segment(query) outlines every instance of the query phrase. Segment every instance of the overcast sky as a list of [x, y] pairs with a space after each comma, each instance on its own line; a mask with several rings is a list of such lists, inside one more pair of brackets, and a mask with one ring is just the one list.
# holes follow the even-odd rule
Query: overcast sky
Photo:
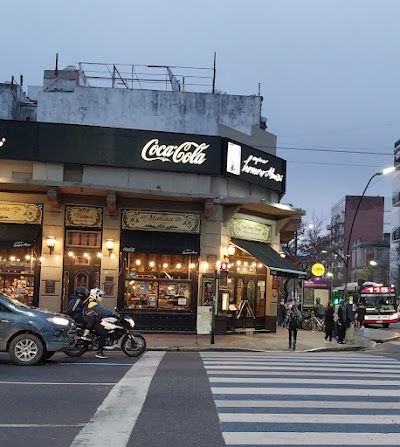
[[[268, 120], [268, 130], [278, 136], [278, 156], [287, 160], [287, 192], [282, 201], [307, 211], [306, 220], [330, 218], [330, 207], [346, 195], [360, 195], [372, 174], [393, 164], [393, 144], [400, 136], [400, 63], [399, 36], [400, 0], [209, 0], [195, 1], [185, 0], [119, 1], [89, 0], [75, 2], [40, 0], [1, 0], [1, 43], [0, 82], [24, 74], [24, 85], [42, 85], [43, 70], [54, 68], [55, 54], [59, 53], [59, 68], [82, 61], [115, 63], [196, 66], [213, 66], [213, 53], [217, 53], [217, 89], [232, 94], [256, 94], [260, 82], [263, 100], [263, 114]], [[366, 194], [391, 197], [391, 178], [376, 177]], [[373, 154], [348, 154], [340, 151], [372, 152]]]

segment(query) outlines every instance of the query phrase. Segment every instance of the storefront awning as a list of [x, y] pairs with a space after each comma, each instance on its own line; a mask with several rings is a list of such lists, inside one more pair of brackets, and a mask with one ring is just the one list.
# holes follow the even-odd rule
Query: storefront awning
[[0, 223], [0, 248], [29, 248], [34, 247], [36, 239], [41, 229], [40, 225], [28, 224], [18, 224]]
[[200, 252], [200, 237], [198, 234], [163, 232], [144, 231], [136, 230], [123, 230], [121, 237], [121, 251], [126, 252], [151, 253], [156, 254], [167, 254], [198, 255]]
[[281, 257], [273, 248], [266, 244], [234, 238], [232, 238], [232, 242], [239, 247], [247, 252], [269, 268], [271, 276], [278, 276], [305, 278], [307, 274], [303, 271], [298, 269], [296, 266], [286, 259]]

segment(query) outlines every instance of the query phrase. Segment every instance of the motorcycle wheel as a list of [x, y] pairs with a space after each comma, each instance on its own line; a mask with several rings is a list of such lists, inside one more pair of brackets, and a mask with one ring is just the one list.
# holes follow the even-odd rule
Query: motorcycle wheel
[[130, 357], [138, 357], [144, 353], [146, 349], [146, 340], [141, 334], [137, 334], [130, 337], [127, 335], [124, 336], [121, 342], [121, 348], [126, 355]]
[[77, 342], [74, 347], [66, 350], [64, 351], [66, 355], [67, 355], [70, 357], [79, 357], [83, 355], [88, 350], [88, 346], [85, 344], [81, 342]]

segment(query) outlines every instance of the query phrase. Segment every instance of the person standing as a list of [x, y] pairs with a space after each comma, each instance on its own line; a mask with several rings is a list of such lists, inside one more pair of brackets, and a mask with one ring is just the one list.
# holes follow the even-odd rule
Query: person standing
[[284, 320], [285, 322], [286, 313], [286, 309], [285, 304], [283, 298], [280, 302], [280, 303], [278, 306], [277, 312], [278, 326], [283, 326]]
[[338, 343], [341, 344], [345, 344], [346, 333], [348, 322], [348, 317], [347, 304], [345, 300], [343, 299], [338, 310], [338, 322], [337, 320], [338, 328]]
[[363, 330], [364, 328], [365, 309], [365, 304], [363, 300], [359, 302], [357, 308], [357, 324], [360, 330]]
[[334, 328], [334, 308], [331, 301], [328, 301], [327, 305], [325, 309], [325, 342], [328, 343], [332, 343], [332, 340]]
[[296, 304], [293, 304], [290, 310], [288, 311], [285, 323], [288, 329], [289, 341], [289, 349], [291, 349], [295, 350], [296, 348], [297, 337], [298, 327], [301, 316], [301, 315], [297, 308]]

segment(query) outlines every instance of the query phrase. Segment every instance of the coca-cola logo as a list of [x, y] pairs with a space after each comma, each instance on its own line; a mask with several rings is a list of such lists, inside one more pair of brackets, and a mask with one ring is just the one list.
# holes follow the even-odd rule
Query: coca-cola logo
[[141, 155], [142, 159], [150, 162], [158, 160], [164, 162], [198, 165], [202, 164], [207, 160], [205, 151], [209, 148], [210, 144], [202, 143], [199, 144], [191, 141], [187, 141], [178, 145], [160, 145], [158, 139], [152, 139], [142, 148]]

